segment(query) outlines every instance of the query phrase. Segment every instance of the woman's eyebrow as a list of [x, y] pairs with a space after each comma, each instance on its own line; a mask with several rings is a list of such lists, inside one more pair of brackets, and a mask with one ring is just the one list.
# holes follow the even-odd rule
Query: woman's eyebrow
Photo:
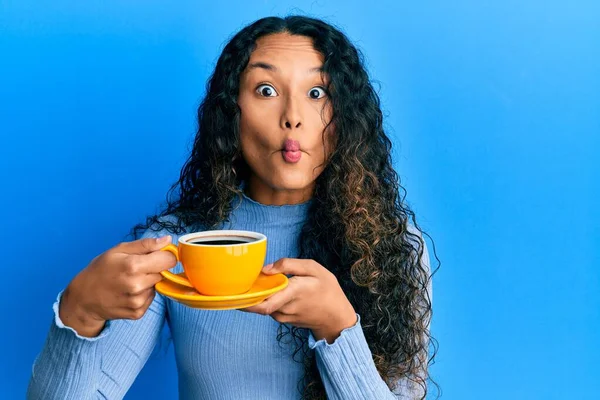
[[[248, 65], [248, 71], [259, 68], [274, 72], [279, 72], [279, 69], [275, 66], [271, 64], [264, 62], [262, 62], [258, 61], [260, 62], [255, 62]], [[316, 67], [310, 68], [307, 72], [308, 74], [319, 73], [323, 72], [323, 68], [321, 65], [320, 67]]]

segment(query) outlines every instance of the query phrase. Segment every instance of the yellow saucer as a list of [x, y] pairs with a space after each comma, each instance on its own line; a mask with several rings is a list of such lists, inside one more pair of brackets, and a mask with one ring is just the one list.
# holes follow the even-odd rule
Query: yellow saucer
[[[208, 296], [198, 293], [195, 289], [186, 287], [165, 279], [157, 283], [155, 286], [156, 291], [174, 300], [193, 308], [211, 310], [224, 310], [244, 308], [258, 304], [271, 295], [287, 287], [288, 283], [288, 279], [284, 274], [266, 275], [261, 273], [253, 285], [248, 292], [238, 295], [216, 296]], [[177, 275], [185, 276], [183, 272]]]

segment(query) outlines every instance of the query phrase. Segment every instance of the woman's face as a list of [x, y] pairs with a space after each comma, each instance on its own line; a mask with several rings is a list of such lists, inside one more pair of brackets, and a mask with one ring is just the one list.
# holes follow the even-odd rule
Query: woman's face
[[327, 82], [323, 81], [321, 71], [324, 56], [313, 48], [312, 40], [308, 37], [291, 35], [282, 33], [265, 36], [257, 40], [255, 49], [251, 55], [248, 65], [241, 75], [238, 102], [241, 109], [240, 132], [243, 157], [252, 170], [247, 191], [250, 197], [264, 204], [292, 204], [304, 202], [312, 196], [316, 179], [322, 172], [333, 145], [330, 133], [323, 135], [325, 127], [331, 118], [331, 108], [324, 90]]

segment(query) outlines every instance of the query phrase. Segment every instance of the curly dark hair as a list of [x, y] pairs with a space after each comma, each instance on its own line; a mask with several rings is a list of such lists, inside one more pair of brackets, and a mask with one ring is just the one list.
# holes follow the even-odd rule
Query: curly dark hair
[[[341, 31], [320, 20], [301, 16], [289, 16], [285, 18], [271, 17], [261, 19], [242, 29], [227, 43], [207, 84], [207, 93], [198, 110], [198, 129], [191, 154], [182, 169], [179, 180], [168, 191], [165, 209], [132, 229], [134, 238], [150, 227], [180, 234], [189, 229], [213, 229], [229, 217], [234, 199], [242, 197], [242, 183], [248, 178], [250, 169], [241, 155], [239, 122], [241, 112], [237, 102], [241, 74], [247, 65], [258, 38], [275, 33], [287, 33], [311, 38], [315, 49], [324, 56], [323, 73], [329, 77], [327, 89], [333, 112], [329, 125], [335, 127], [336, 144], [324, 170], [316, 180], [313, 201], [300, 238], [300, 258], [313, 259], [334, 273], [346, 295], [358, 314], [378, 371], [391, 390], [399, 383], [416, 386], [420, 397], [425, 399], [429, 379], [428, 366], [432, 364], [438, 347], [428, 330], [432, 312], [429, 289], [432, 272], [425, 261], [426, 247], [414, 214], [405, 203], [406, 192], [392, 166], [390, 141], [384, 131], [380, 102], [363, 65], [363, 56]], [[297, 345], [296, 353], [305, 365], [304, 379], [297, 385], [304, 399], [326, 399], [314, 354], [305, 347], [307, 335], [302, 329], [281, 324], [277, 340], [291, 334]], [[162, 218], [168, 215], [176, 217], [175, 221]]]

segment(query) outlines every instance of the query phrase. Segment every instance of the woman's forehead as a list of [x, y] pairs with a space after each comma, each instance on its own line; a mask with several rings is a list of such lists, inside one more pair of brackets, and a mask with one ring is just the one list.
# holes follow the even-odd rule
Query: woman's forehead
[[323, 65], [324, 58], [322, 54], [314, 48], [313, 42], [311, 38], [305, 36], [293, 35], [286, 33], [278, 33], [261, 37], [256, 42], [256, 46], [250, 57], [249, 64], [260, 62], [268, 63], [278, 68], [277, 63], [284, 64], [293, 64], [300, 63], [304, 67], [311, 64], [311, 68], [319, 68]]

